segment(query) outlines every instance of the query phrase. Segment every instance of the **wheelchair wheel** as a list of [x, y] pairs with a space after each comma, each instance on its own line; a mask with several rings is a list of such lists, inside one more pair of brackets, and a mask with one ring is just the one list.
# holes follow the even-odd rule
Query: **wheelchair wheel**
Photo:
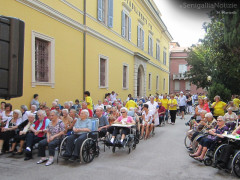
[[95, 157], [98, 157], [100, 153], [100, 147], [98, 146], [96, 146], [95, 155]]
[[219, 146], [214, 153], [214, 156], [213, 161], [215, 165], [216, 165], [219, 158], [221, 154], [224, 147], [228, 145], [227, 144], [223, 144]]
[[235, 175], [240, 178], [240, 151], [238, 151], [235, 155], [232, 161], [232, 169]]
[[136, 143], [134, 143], [132, 149], [135, 150], [136, 148]]
[[64, 138], [61, 142], [59, 150], [59, 157], [63, 157], [61, 156], [65, 153], [66, 149], [67, 140], [68, 136]]
[[191, 141], [188, 137], [187, 135], [184, 139], [184, 143], [186, 148], [189, 149], [191, 145]]
[[132, 153], [131, 152], [131, 147], [129, 147], [128, 150], [128, 154]]
[[94, 159], [96, 150], [97, 146], [96, 148], [96, 143], [90, 138], [89, 138], [85, 140], [82, 144], [80, 151], [81, 162], [88, 163], [89, 163]]
[[204, 164], [207, 166], [211, 166], [213, 162], [212, 158], [207, 157], [207, 158], [204, 159]]

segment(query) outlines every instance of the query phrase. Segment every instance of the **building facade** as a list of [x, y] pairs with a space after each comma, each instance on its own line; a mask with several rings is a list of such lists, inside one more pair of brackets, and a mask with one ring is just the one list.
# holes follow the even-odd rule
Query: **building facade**
[[19, 18], [25, 22], [24, 72], [23, 89], [23, 97], [10, 100], [14, 105], [29, 104], [33, 94], [38, 93], [40, 102], [46, 101], [48, 106], [56, 97], [62, 103], [67, 100], [83, 99], [83, 93], [86, 89], [91, 92], [91, 96], [95, 102], [104, 98], [104, 94], [113, 90], [119, 94], [119, 98], [124, 100], [130, 92], [133, 96], [145, 96], [151, 94], [169, 92], [169, 44], [172, 38], [166, 27], [161, 19], [161, 15], [155, 4], [152, 0], [50, 0], [0, 0], [1, 4], [0, 9], [1, 15]]
[[188, 51], [187, 53], [188, 48], [184, 47], [180, 47], [179, 43], [175, 42], [171, 42], [170, 45], [170, 85], [169, 90], [170, 88], [170, 93], [180, 93], [181, 91], [185, 93], [187, 93], [191, 92], [191, 94], [204, 93], [206, 92], [202, 88], [198, 88], [197, 90], [197, 86], [190, 83], [190, 81], [184, 75], [185, 72], [189, 70], [190, 70], [190, 68], [187, 64], [186, 58], [188, 57]]

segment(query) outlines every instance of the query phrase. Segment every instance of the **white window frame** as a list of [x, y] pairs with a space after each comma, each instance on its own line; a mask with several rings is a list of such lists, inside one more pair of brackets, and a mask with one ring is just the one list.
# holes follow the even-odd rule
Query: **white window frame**
[[156, 91], [159, 91], [159, 75], [157, 75], [156, 78]]
[[[43, 34], [35, 31], [32, 31], [32, 87], [41, 86], [51, 86], [53, 89], [55, 85], [55, 40], [54, 38]], [[49, 42], [50, 44], [50, 57], [49, 55], [50, 61], [50, 66], [49, 71], [50, 69], [49, 76], [50, 74], [49, 82], [37, 82], [35, 76], [35, 42], [36, 38], [44, 40]]]
[[[109, 67], [109, 57], [103, 55], [99, 55], [99, 77], [98, 75], [99, 79], [99, 88], [104, 89], [108, 89], [108, 83], [109, 77], [108, 79]], [[105, 59], [106, 61], [106, 66], [105, 64], [106, 68], [105, 76], [106, 80], [105, 78], [105, 84], [106, 82], [105, 86], [101, 86], [101, 84], [100, 79], [101, 81], [100, 72], [101, 71], [100, 68], [101, 68], [100, 65], [100, 61], [101, 59]]]
[[[148, 40], [149, 40], [148, 43], [148, 54], [151, 56], [153, 56], [153, 37], [151, 33], [149, 33]], [[151, 39], [151, 44], [150, 42]]]
[[163, 55], [163, 64], [166, 65], [167, 63], [166, 64], [167, 60], [167, 55], [166, 48], [164, 48]]
[[[125, 21], [125, 29], [124, 36], [122, 35], [123, 37], [129, 41], [131, 41], [132, 22], [130, 15], [130, 13], [127, 8], [123, 7], [123, 11], [125, 15], [124, 19], [125, 17], [124, 23]], [[131, 27], [129, 26], [130, 24], [131, 26]], [[127, 22], [126, 20], [127, 18]]]
[[[148, 89], [150, 91], [152, 90], [152, 73], [150, 73], [148, 74]], [[149, 77], [151, 77], [149, 78]], [[149, 76], [150, 75], [150, 76]]]
[[[139, 31], [140, 35], [139, 43], [137, 39], [137, 45], [140, 49], [144, 51], [145, 41], [145, 36], [144, 38], [145, 34], [145, 33], [143, 29], [143, 26], [140, 22], [138, 25], [140, 32]], [[144, 32], [144, 37], [143, 35]]]
[[[174, 91], [180, 91], [180, 81], [179, 80], [175, 80], [174, 83]], [[176, 84], [178, 84], [178, 89], [176, 89]]]
[[[181, 72], [183, 75], [186, 71], [187, 73], [187, 64], [179, 64], [178, 70], [180, 74]], [[179, 67], [183, 66], [185, 70], [184, 72], [180, 71], [182, 68]], [[184, 67], [185, 65], [186, 67]]]
[[[190, 81], [185, 81], [185, 90], [190, 91], [191, 89], [191, 85]], [[189, 88], [187, 88], [188, 85]]]
[[161, 42], [157, 41], [156, 46], [156, 58], [159, 62], [160, 60], [160, 43]]
[[[125, 65], [127, 68], [126, 81], [126, 87], [123, 87], [123, 79], [124, 79], [122, 76], [122, 89], [127, 90], [129, 89], [129, 65], [125, 63], [123, 63], [123, 70], [124, 68]], [[125, 71], [123, 71], [123, 72], [124, 72]], [[122, 74], [123, 76], [123, 73]]]

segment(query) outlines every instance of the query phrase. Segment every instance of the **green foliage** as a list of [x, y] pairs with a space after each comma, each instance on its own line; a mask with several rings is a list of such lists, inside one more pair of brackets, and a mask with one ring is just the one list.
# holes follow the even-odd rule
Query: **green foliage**
[[220, 96], [222, 101], [227, 102], [231, 100], [231, 91], [229, 89], [225, 88], [226, 87], [222, 84], [216, 83], [213, 83], [208, 92], [208, 96], [211, 102], [215, 101], [214, 100], [214, 98], [217, 94], [218, 95]]
[[[221, 84], [229, 90], [233, 94], [240, 94], [240, 88], [236, 85], [240, 85], [240, 48], [236, 48], [240, 45], [240, 42], [236, 43], [231, 43], [230, 39], [226, 40], [226, 36], [231, 37], [238, 36], [234, 39], [240, 38], [240, 34], [238, 34], [238, 29], [240, 26], [240, 21], [235, 19], [231, 21], [231, 27], [235, 23], [239, 23], [233, 27], [238, 27], [232, 29], [228, 29], [228, 34], [226, 35], [226, 26], [230, 25], [226, 23], [226, 16], [221, 14], [216, 13], [216, 10], [210, 13], [211, 23], [204, 23], [203, 27], [206, 33], [204, 39], [200, 40], [201, 44], [196, 46], [189, 49], [189, 55], [187, 59], [188, 65], [192, 68], [186, 73], [191, 83], [195, 84], [198, 88], [202, 87], [208, 89], [212, 84], [217, 83]], [[207, 82], [207, 76], [212, 76], [212, 82]], [[232, 49], [232, 44], [236, 45], [236, 47]], [[215, 95], [220, 93], [216, 93]], [[229, 41], [231, 44], [230, 46]]]

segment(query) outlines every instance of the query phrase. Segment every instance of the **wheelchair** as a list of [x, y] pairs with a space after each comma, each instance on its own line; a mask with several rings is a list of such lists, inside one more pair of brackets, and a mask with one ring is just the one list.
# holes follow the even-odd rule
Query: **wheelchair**
[[132, 150], [136, 149], [137, 144], [139, 143], [139, 138], [138, 140], [139, 135], [139, 131], [137, 129], [137, 125], [132, 125], [130, 128], [130, 132], [125, 138], [125, 144], [124, 146], [120, 144], [121, 137], [121, 133], [117, 135], [115, 139], [115, 144], [109, 143], [109, 139], [110, 140], [112, 135], [109, 135], [107, 136], [105, 141], [104, 142], [104, 150], [106, 145], [110, 150], [110, 147], [112, 147], [112, 152], [115, 153], [117, 148], [121, 149], [121, 148], [125, 149], [126, 147], [128, 150], [128, 154], [130, 154]]
[[[88, 163], [92, 162], [94, 158], [99, 156], [100, 150], [98, 143], [98, 133], [99, 119], [97, 118], [93, 118], [91, 119], [92, 123], [92, 127], [91, 132], [87, 133], [87, 137], [83, 142], [80, 149], [79, 155], [80, 159], [79, 158], [80, 163]], [[64, 153], [65, 153], [66, 149], [67, 140], [68, 136], [65, 136], [62, 141], [61, 140], [60, 146], [58, 151], [57, 162], [58, 163], [59, 158], [62, 158]], [[75, 141], [76, 143], [76, 140]]]

